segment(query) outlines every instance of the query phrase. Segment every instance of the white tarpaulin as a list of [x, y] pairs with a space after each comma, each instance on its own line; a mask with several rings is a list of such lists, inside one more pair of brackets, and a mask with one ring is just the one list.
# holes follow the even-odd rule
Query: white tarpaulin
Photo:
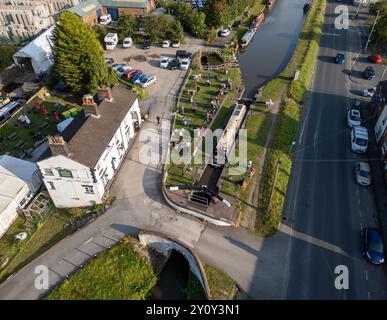
[[27, 58], [31, 59], [31, 64], [33, 69], [36, 74], [46, 73], [52, 66], [54, 62], [52, 50], [52, 46], [53, 44], [51, 38], [54, 25], [47, 30], [32, 41], [27, 45], [13, 55], [13, 58], [16, 65], [23, 67], [23, 61]]

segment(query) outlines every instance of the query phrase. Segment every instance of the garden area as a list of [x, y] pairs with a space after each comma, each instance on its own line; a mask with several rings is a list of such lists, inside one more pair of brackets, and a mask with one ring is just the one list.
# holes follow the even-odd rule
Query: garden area
[[73, 101], [74, 97], [70, 102], [59, 97], [49, 96], [44, 101], [39, 101], [38, 105], [34, 104], [28, 112], [20, 112], [14, 117], [18, 118], [22, 116], [22, 120], [11, 119], [0, 126], [0, 154], [6, 154], [24, 159], [32, 157], [33, 150], [43, 143], [46, 137], [57, 132], [57, 124], [68, 117], [74, 116], [82, 110], [82, 107], [77, 104]]
[[[179, 129], [187, 129], [193, 138], [195, 128], [204, 130], [209, 127], [213, 130], [224, 127], [233, 109], [236, 91], [240, 84], [239, 69], [237, 68], [228, 67], [217, 70], [203, 70], [199, 68], [194, 68], [190, 70], [187, 78], [177, 102], [175, 117], [172, 130], [173, 134], [171, 140], [172, 145], [179, 142]], [[191, 168], [187, 168], [187, 164], [170, 164], [167, 169], [168, 174], [166, 184], [170, 185], [183, 184], [188, 184], [194, 182], [194, 173], [197, 169], [197, 165], [192, 164]]]

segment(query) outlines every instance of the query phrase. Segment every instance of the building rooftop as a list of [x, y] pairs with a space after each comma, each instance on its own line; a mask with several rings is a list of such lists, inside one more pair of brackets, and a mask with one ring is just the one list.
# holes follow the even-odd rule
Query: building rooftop
[[99, 2], [102, 6], [106, 7], [110, 7], [129, 8], [147, 8], [148, 4], [148, 0], [99, 0]]
[[85, 17], [89, 15], [92, 12], [94, 12], [100, 9], [101, 9], [101, 5], [98, 0], [85, 0], [85, 1], [80, 3], [80, 4], [69, 9], [69, 11], [81, 17]]
[[77, 132], [71, 138], [67, 145], [70, 152], [70, 158], [90, 168], [94, 167], [107, 147], [123, 120], [137, 98], [137, 96], [134, 92], [130, 91], [121, 85], [117, 85], [112, 88], [113, 101], [109, 101], [105, 100], [101, 101], [97, 107], [100, 117], [88, 116]]

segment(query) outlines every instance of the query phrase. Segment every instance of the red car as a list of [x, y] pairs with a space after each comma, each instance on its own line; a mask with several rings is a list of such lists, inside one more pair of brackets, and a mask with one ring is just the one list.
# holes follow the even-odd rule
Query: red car
[[127, 79], [128, 80], [129, 80], [137, 74], [142, 72], [141, 70], [137, 69], [131, 69], [133, 70], [129, 70], [124, 73], [123, 78]]
[[382, 59], [381, 55], [370, 55], [369, 57], [368, 55], [368, 60], [369, 60], [374, 63], [382, 63]]

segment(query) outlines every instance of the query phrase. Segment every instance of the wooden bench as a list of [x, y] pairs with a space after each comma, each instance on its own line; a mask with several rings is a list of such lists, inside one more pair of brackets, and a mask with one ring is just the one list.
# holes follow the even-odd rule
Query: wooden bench
[[14, 132], [8, 136], [8, 139], [13, 140], [17, 137], [17, 136], [16, 132]]

